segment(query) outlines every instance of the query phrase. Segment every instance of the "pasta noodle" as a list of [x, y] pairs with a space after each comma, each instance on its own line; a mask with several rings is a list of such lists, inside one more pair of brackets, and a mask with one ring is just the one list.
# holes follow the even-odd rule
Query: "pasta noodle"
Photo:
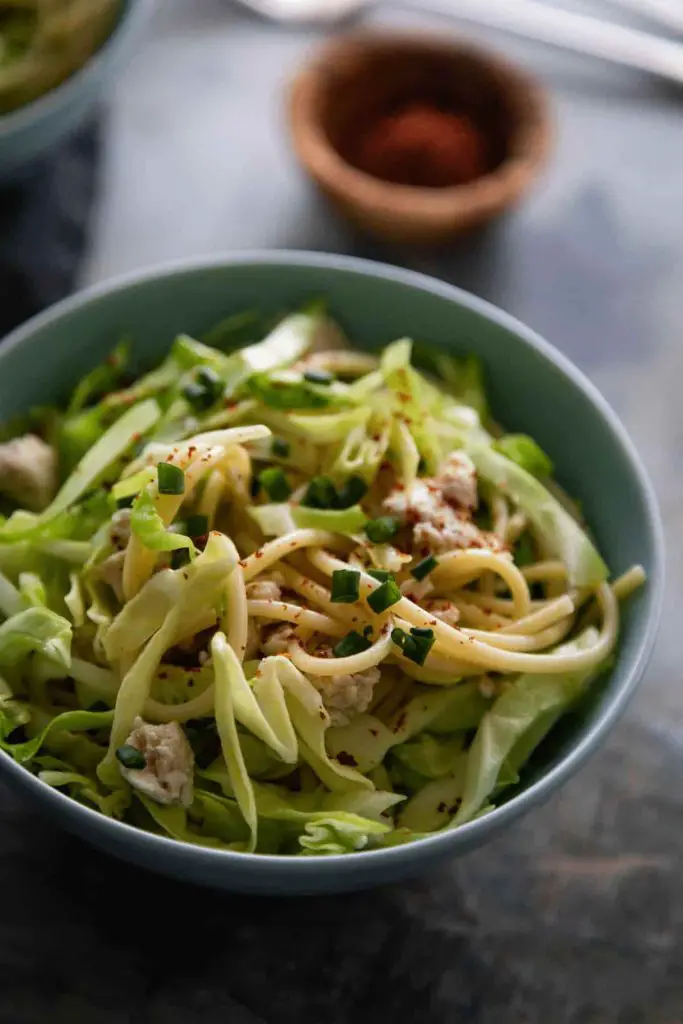
[[[0, 700], [0, 743], [34, 770], [104, 810], [163, 829], [171, 820], [173, 837], [234, 850], [296, 854], [353, 852], [458, 824], [484, 811], [519, 772], [552, 725], [574, 705], [618, 650], [620, 603], [647, 582], [642, 567], [634, 566], [613, 580], [571, 502], [551, 483], [551, 462], [530, 437], [506, 434], [488, 421], [477, 363], [435, 353], [425, 376], [414, 367], [410, 342], [396, 341], [379, 356], [316, 348], [314, 339], [327, 333], [318, 313], [308, 311], [287, 317], [259, 342], [227, 355], [181, 334], [163, 364], [125, 389], [99, 394], [117, 359], [85, 377], [62, 418], [68, 447], [89, 438], [59, 496], [38, 515], [21, 508], [0, 525], [0, 540], [22, 539], [37, 571], [0, 575], [0, 611], [31, 648]], [[65, 731], [66, 741], [49, 747], [50, 730]], [[10, 743], [19, 721], [29, 739]]]

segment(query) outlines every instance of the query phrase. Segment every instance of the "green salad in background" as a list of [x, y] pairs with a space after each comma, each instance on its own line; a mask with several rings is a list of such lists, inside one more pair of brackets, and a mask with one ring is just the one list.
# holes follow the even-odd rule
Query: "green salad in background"
[[29, 103], [58, 85], [87, 62], [111, 32], [121, 7], [121, 0], [0, 0], [0, 115]]
[[127, 341], [79, 382], [65, 407], [35, 409], [7, 427], [0, 444], [0, 489], [6, 503], [0, 536], [0, 746], [44, 782], [108, 816], [181, 841], [236, 851], [306, 856], [350, 853], [406, 842], [469, 822], [506, 798], [539, 743], [590, 689], [618, 643], [619, 602], [645, 581], [639, 566], [610, 583], [608, 570], [573, 505], [554, 482], [551, 461], [529, 436], [503, 433], [491, 419], [479, 364], [400, 339], [375, 356], [354, 349], [318, 304], [263, 329], [257, 316], [232, 317], [201, 342], [181, 333], [160, 365], [140, 377], [132, 373]]

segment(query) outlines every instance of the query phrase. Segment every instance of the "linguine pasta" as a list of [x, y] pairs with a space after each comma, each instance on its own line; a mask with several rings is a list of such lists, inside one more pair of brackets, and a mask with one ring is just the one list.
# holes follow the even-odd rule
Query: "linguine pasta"
[[646, 581], [638, 565], [613, 580], [587, 529], [554, 480], [550, 459], [530, 437], [504, 433], [490, 417], [479, 364], [394, 341], [376, 357], [339, 346], [340, 333], [318, 308], [286, 317], [251, 344], [229, 354], [181, 334], [160, 367], [124, 386], [128, 354], [124, 345], [79, 383], [66, 410], [39, 410], [12, 427], [0, 449], [0, 486], [15, 505], [0, 528], [0, 723], [3, 748], [40, 778], [101, 812], [180, 840], [234, 850], [304, 855], [344, 853], [406, 841], [472, 820], [520, 783], [532, 755], [608, 667], [618, 645], [620, 604]]

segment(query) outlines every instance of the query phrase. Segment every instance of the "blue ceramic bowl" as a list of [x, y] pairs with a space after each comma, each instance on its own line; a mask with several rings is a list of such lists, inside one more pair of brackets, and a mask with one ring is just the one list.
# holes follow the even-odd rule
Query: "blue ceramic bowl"
[[503, 312], [449, 285], [398, 269], [336, 256], [269, 252], [194, 261], [134, 275], [95, 288], [60, 303], [13, 333], [0, 349], [0, 422], [34, 404], [60, 399], [86, 370], [98, 362], [125, 333], [134, 336], [142, 363], [159, 361], [177, 331], [201, 334], [229, 314], [249, 308], [275, 312], [294, 308], [312, 296], [326, 296], [333, 314], [357, 343], [375, 347], [406, 334], [460, 353], [475, 352], [486, 366], [494, 412], [509, 429], [531, 433], [551, 456], [566, 490], [580, 499], [612, 571], [618, 574], [637, 561], [647, 568], [649, 583], [625, 608], [621, 640], [613, 673], [584, 713], [565, 720], [525, 790], [495, 811], [458, 829], [400, 847], [331, 858], [288, 858], [223, 852], [179, 843], [112, 821], [49, 788], [3, 753], [0, 762], [6, 776], [68, 829], [124, 859], [179, 878], [226, 889], [287, 894], [362, 888], [418, 873], [440, 860], [458, 856], [485, 844], [519, 816], [546, 799], [571, 776], [600, 744], [623, 710], [643, 672], [655, 638], [663, 590], [663, 538], [656, 501], [643, 468], [621, 423], [589, 381], [549, 344]]
[[117, 24], [102, 47], [89, 59], [85, 65], [56, 88], [43, 95], [33, 102], [0, 117], [0, 181], [14, 177], [21, 168], [33, 162], [79, 126], [84, 120], [102, 94], [104, 88], [117, 71], [153, 8], [155, 0], [124, 0]]

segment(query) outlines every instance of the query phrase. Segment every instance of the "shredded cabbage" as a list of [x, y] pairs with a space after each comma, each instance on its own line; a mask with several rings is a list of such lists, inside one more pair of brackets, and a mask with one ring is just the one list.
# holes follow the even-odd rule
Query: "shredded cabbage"
[[[575, 709], [618, 649], [619, 597], [645, 574], [639, 568], [612, 590], [605, 565], [571, 500], [554, 484], [552, 462], [532, 437], [504, 432], [491, 420], [481, 363], [399, 339], [376, 357], [342, 349], [343, 337], [319, 303], [263, 327], [255, 315], [228, 319], [200, 341], [180, 332], [162, 363], [131, 382], [132, 346], [123, 341], [102, 365], [88, 369], [65, 406], [30, 410], [0, 433], [4, 440], [31, 432], [49, 446], [51, 504], [40, 513], [10, 504], [0, 522], [0, 749], [52, 787], [108, 816], [174, 839], [214, 849], [293, 856], [339, 856], [410, 842], [485, 815], [527, 782], [544, 752], [538, 749], [559, 720]], [[254, 343], [225, 352], [210, 342], [234, 343], [238, 335]]]

